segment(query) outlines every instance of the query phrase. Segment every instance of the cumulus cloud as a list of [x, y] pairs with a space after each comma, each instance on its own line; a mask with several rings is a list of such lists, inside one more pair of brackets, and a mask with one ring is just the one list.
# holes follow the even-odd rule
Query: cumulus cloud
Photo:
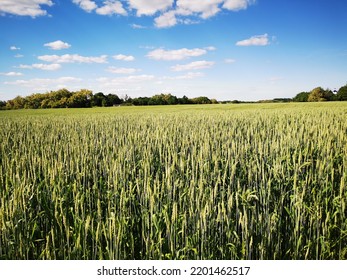
[[21, 64], [18, 68], [25, 69], [38, 69], [48, 71], [53, 71], [57, 70], [61, 68], [61, 65], [59, 64], [39, 64], [25, 65]]
[[203, 55], [207, 53], [208, 52], [204, 49], [197, 48], [193, 49], [189, 49], [185, 48], [174, 50], [166, 50], [159, 48], [161, 49], [156, 49], [148, 53], [147, 56], [148, 58], [156, 60], [164, 60], [168, 61], [175, 60], [183, 60], [191, 57], [195, 57]]
[[61, 77], [53, 79], [48, 79], [38, 78], [26, 80], [18, 80], [11, 82], [5, 82], [5, 84], [10, 85], [21, 86], [31, 88], [37, 90], [50, 90], [53, 88], [57, 88], [68, 87], [68, 85], [72, 85], [81, 81], [81, 79], [80, 78], [72, 77], [66, 76], [68, 77]]
[[234, 11], [238, 11], [240, 10], [247, 9], [248, 6], [254, 4], [255, 2], [255, 0], [226, 0], [225, 2], [224, 0], [223, 8]]
[[269, 38], [267, 33], [263, 35], [259, 35], [253, 36], [251, 38], [239, 41], [236, 44], [236, 46], [265, 46], [270, 44]]
[[82, 56], [77, 54], [66, 54], [61, 56], [57, 55], [48, 55], [38, 56], [38, 59], [44, 61], [54, 63], [103, 63], [107, 63], [107, 55], [103, 55], [96, 57], [89, 56], [91, 57]]
[[53, 5], [53, 1], [49, 0], [19, 0], [21, 1], [15, 0], [1, 0], [0, 3], [0, 15], [3, 14], [11, 14], [21, 16], [30, 16], [34, 18], [34, 17], [47, 15], [47, 11], [40, 7], [44, 5], [48, 6], [52, 6]]
[[112, 57], [117, 60], [128, 61], [134, 61], [135, 59], [135, 57], [130, 55], [119, 54]]
[[159, 28], [165, 28], [174, 26], [178, 23], [189, 24], [194, 24], [198, 22], [188, 18], [181, 18], [193, 15], [197, 15], [204, 19], [208, 18], [215, 15], [220, 11], [219, 4], [224, 1], [218, 0], [178, 0], [176, 3], [176, 9], [167, 11], [156, 18], [154, 22], [155, 26]]
[[[73, 0], [73, 2], [81, 7], [84, 11], [90, 12], [94, 10], [101, 15], [108, 15], [117, 14], [126, 15], [134, 11], [138, 17], [143, 16], [149, 16], [158, 15], [154, 20], [154, 25], [158, 28], [166, 28], [174, 26], [178, 24], [193, 24], [200, 23], [193, 18], [198, 17], [204, 19], [214, 16], [223, 10], [236, 11], [247, 9], [250, 5], [254, 4], [256, 0], [176, 0], [154, 0], [150, 1], [146, 0], [123, 0], [123, 2], [127, 2], [127, 5], [123, 6], [120, 0], [108, 0], [103, 2], [103, 6], [99, 7], [96, 0]], [[143, 26], [134, 24], [132, 28], [143, 28]]]
[[19, 72], [8, 72], [6, 73], [0, 73], [1, 75], [8, 76], [22, 76], [23, 74]]
[[153, 75], [148, 75], [142, 74], [144, 75], [138, 75], [130, 76], [123, 78], [118, 79], [118, 81], [127, 82], [132, 82], [136, 83], [140, 82], [153, 80], [156, 77]]
[[177, 23], [190, 24], [198, 23], [190, 18], [183, 18], [190, 16], [198, 16], [203, 19], [206, 19], [216, 15], [223, 9], [234, 11], [238, 11], [246, 8], [255, 2], [254, 0], [177, 0], [176, 4], [176, 8], [168, 11], [162, 14], [155, 19], [155, 26], [159, 28], [165, 28], [175, 26]]
[[73, 4], [74, 3], [80, 6], [84, 11], [89, 12], [90, 12], [96, 9], [97, 7], [96, 3], [94, 1], [88, 0], [73, 0]]
[[56, 41], [44, 44], [44, 46], [49, 48], [53, 50], [58, 50], [67, 49], [71, 47], [71, 45], [67, 43], [60, 40], [58, 40]]
[[155, 26], [159, 28], [162, 28], [171, 27], [177, 24], [176, 14], [175, 11], [169, 11], [156, 18], [155, 19]]
[[168, 9], [172, 7], [174, 1], [172, 0], [150, 0], [152, 1], [144, 0], [128, 0], [129, 7], [136, 10], [138, 16], [145, 15], [152, 15], [159, 11], [163, 11]]
[[96, 9], [96, 13], [100, 15], [112, 15], [114, 14], [127, 15], [127, 11], [124, 9], [122, 4], [118, 1], [109, 0], [102, 3], [105, 4], [101, 7]]
[[164, 77], [161, 79], [166, 80], [189, 80], [201, 77], [205, 76], [204, 75], [204, 73], [200, 72], [189, 72], [184, 75], [177, 76], [171, 77]]
[[90, 13], [93, 11], [100, 15], [112, 15], [116, 14], [123, 15], [127, 15], [127, 11], [124, 8], [121, 2], [117, 0], [109, 0], [103, 1], [103, 2], [102, 6], [98, 6], [96, 2], [97, 1], [89, 0], [73, 0], [73, 3], [77, 5], [82, 9], [87, 12]]
[[219, 5], [224, 1], [222, 0], [178, 0], [177, 3], [177, 13], [180, 14], [184, 15], [188, 15], [196, 13], [200, 15], [200, 17], [205, 18], [203, 19], [208, 18], [217, 14], [220, 10]]
[[202, 60], [204, 61], [196, 61], [186, 64], [182, 64], [176, 65], [170, 68], [174, 71], [189, 71], [193, 70], [204, 69], [212, 67], [212, 66], [216, 63], [212, 61], [208, 61]]
[[136, 72], [140, 71], [140, 69], [130, 68], [121, 68], [110, 66], [112, 67], [108, 67], [107, 71], [111, 73], [118, 74], [132, 74]]
[[137, 84], [144, 82], [151, 81], [155, 79], [155, 77], [156, 76], [143, 74], [144, 75], [132, 75], [123, 77], [111, 78], [102, 77], [97, 79], [97, 82], [101, 83], [102, 85], [107, 87], [110, 86], [127, 86]]
[[11, 50], [13, 51], [20, 50], [20, 48], [15, 46], [11, 46], [10, 49]]

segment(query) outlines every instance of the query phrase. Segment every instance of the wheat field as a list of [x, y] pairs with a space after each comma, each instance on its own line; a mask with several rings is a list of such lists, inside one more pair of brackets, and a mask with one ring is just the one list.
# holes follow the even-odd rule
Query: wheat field
[[183, 260], [270, 259], [347, 259], [347, 103], [267, 104], [164, 106], [145, 107], [0, 111], [0, 259], [53, 259], [57, 260], [140, 259], [144, 260], [157, 259]]

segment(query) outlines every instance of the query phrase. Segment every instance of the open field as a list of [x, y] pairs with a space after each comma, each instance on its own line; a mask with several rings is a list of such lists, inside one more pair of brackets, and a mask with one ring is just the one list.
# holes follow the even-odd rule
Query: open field
[[0, 111], [0, 259], [347, 259], [347, 102], [338, 103], [206, 105], [202, 106], [124, 107], [79, 109]]

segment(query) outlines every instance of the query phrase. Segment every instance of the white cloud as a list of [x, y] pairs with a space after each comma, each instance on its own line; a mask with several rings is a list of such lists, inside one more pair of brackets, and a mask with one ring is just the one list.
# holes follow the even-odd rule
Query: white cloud
[[111, 73], [118, 74], [132, 74], [136, 72], [140, 71], [140, 69], [130, 68], [121, 68], [110, 66], [112, 67], [108, 67], [107, 71]]
[[96, 1], [88, 0], [73, 0], [73, 2], [85, 11], [89, 13], [95, 10], [96, 13], [100, 15], [115, 15], [113, 14], [127, 15], [127, 11], [123, 8], [123, 6], [121, 2], [117, 0], [109, 0], [103, 1], [103, 5], [99, 7], [96, 3]]
[[178, 76], [170, 77], [164, 77], [161, 79], [166, 80], [189, 80], [201, 77], [205, 76], [204, 75], [204, 73], [200, 72], [188, 72], [187, 74]]
[[58, 40], [56, 41], [44, 44], [45, 47], [48, 47], [53, 50], [58, 50], [67, 49], [71, 47], [71, 45], [67, 43], [60, 40]]
[[48, 62], [55, 63], [107, 63], [107, 55], [103, 55], [96, 57], [87, 57], [76, 54], [66, 54], [61, 56], [55, 55], [47, 55], [39, 56], [38, 59], [41, 60]]
[[186, 15], [191, 14], [198, 14], [200, 17], [205, 19], [213, 16], [220, 12], [223, 9], [221, 8], [233, 11], [238, 11], [246, 8], [255, 2], [255, 0], [177, 0], [177, 13], [186, 14]]
[[119, 54], [112, 57], [117, 60], [128, 61], [134, 61], [135, 59], [135, 57], [130, 55]]
[[204, 49], [198, 49], [200, 48], [190, 49], [185, 48], [174, 50], [166, 50], [159, 48], [161, 49], [156, 49], [148, 53], [147, 55], [150, 59], [159, 60], [164, 60], [168, 61], [173, 60], [180, 60], [187, 59], [187, 58], [200, 56], [205, 54], [208, 52]]
[[112, 15], [114, 14], [127, 15], [127, 11], [123, 8], [123, 6], [119, 1], [109, 0], [108, 1], [104, 1], [104, 6], [101, 7], [96, 9], [96, 13], [100, 15]]
[[156, 18], [154, 23], [156, 27], [161, 28], [165, 28], [174, 26], [179, 23], [184, 24], [195, 24], [200, 22], [192, 19], [192, 18], [197, 16], [203, 19], [206, 19], [214, 16], [224, 9], [232, 11], [237, 11], [248, 8], [249, 5], [253, 4], [256, 0], [177, 0], [175, 9], [172, 9], [167, 11]]
[[177, 8], [178, 13], [185, 14], [191, 14], [198, 13], [203, 19], [208, 18], [217, 14], [220, 10], [219, 5], [224, 1], [222, 0], [178, 0], [177, 3], [178, 10]]
[[155, 26], [159, 28], [162, 28], [171, 27], [177, 24], [177, 20], [176, 18], [175, 11], [170, 11], [163, 14], [156, 18], [155, 19]]
[[188, 18], [179, 18], [185, 16], [198, 15], [202, 18], [207, 18], [215, 15], [220, 11], [219, 4], [224, 0], [178, 0], [176, 3], [176, 9], [164, 13], [155, 19], [155, 26], [159, 28], [165, 28], [174, 26], [178, 23], [189, 24], [194, 24], [198, 22]]
[[5, 82], [5, 84], [9, 85], [13, 85], [26, 87], [31, 88], [35, 90], [51, 90], [52, 88], [56, 88], [67, 87], [67, 85], [71, 85], [80, 82], [81, 80], [80, 78], [70, 77], [58, 77], [60, 78], [52, 79], [48, 79], [38, 78], [26, 80], [18, 80], [11, 82]]
[[[197, 17], [204, 19], [214, 16], [223, 10], [238, 11], [247, 8], [257, 0], [172, 0], [109, 0], [103, 1], [103, 6], [99, 7], [97, 3], [102, 1], [100, 0], [73, 0], [74, 3], [78, 5], [84, 10], [88, 12], [94, 11], [101, 15], [106, 15], [119, 14], [123, 15], [132, 14], [134, 10], [137, 16], [151, 16], [158, 14], [154, 21], [154, 25], [158, 28], [166, 28], [174, 26], [178, 24], [195, 24], [201, 22], [193, 19]], [[145, 28], [143, 25], [132, 24], [132, 28]], [[127, 2], [127, 4], [123, 6], [122, 2]]]
[[17, 54], [13, 57], [17, 58], [21, 58], [25, 56], [21, 54]]
[[137, 14], [138, 16], [145, 15], [152, 15], [159, 11], [163, 11], [168, 9], [168, 8], [172, 7], [174, 1], [172, 0], [150, 0], [152, 1], [146, 0], [128, 0], [128, 3], [131, 8], [137, 10]]
[[21, 64], [18, 68], [25, 69], [37, 69], [49, 71], [53, 71], [57, 70], [61, 68], [61, 65], [59, 64], [39, 64], [25, 65]]
[[265, 35], [260, 35], [252, 36], [251, 38], [236, 42], [236, 46], [265, 46], [270, 44], [268, 36], [268, 34], [263, 34]]
[[78, 5], [84, 10], [87, 12], [90, 12], [96, 9], [97, 7], [96, 3], [94, 1], [88, 0], [73, 0], [73, 4], [74, 3]]
[[11, 46], [10, 49], [11, 50], [13, 51], [20, 50], [20, 48], [15, 46]]
[[226, 0], [225, 2], [224, 0], [223, 8], [234, 11], [238, 11], [240, 10], [247, 9], [248, 6], [254, 4], [255, 2], [255, 0]]
[[0, 73], [1, 75], [8, 76], [22, 76], [23, 74], [19, 72], [8, 72], [6, 73]]
[[188, 71], [202, 69], [213, 67], [212, 66], [216, 63], [212, 61], [195, 61], [187, 64], [183, 64], [176, 65], [170, 68], [174, 71]]
[[146, 29], [147, 27], [142, 25], [136, 24], [131, 24], [130, 26], [134, 29]]
[[47, 15], [47, 11], [41, 8], [42, 5], [51, 6], [54, 4], [51, 0], [2, 0], [0, 2], [0, 15], [3, 14], [11, 14], [21, 16], [29, 16], [34, 17]]
[[147, 75], [143, 74], [144, 75], [132, 75], [124, 77], [112, 78], [114, 79], [104, 77], [98, 78], [97, 81], [98, 83], [102, 84], [102, 86], [110, 87], [111, 86], [133, 86], [134, 84], [138, 84], [144, 82], [150, 81], [155, 79], [155, 76], [151, 75]]
[[136, 83], [140, 82], [153, 80], [156, 77], [152, 75], [148, 75], [142, 74], [144, 75], [139, 75], [129, 76], [122, 79], [123, 78], [121, 78], [117, 80], [124, 82], [122, 81], [129, 82], [127, 81]]
[[178, 20], [178, 24], [179, 23], [187, 25], [199, 24], [202, 21], [196, 20], [195, 20], [188, 18], [184, 18], [186, 19], [179, 18]]

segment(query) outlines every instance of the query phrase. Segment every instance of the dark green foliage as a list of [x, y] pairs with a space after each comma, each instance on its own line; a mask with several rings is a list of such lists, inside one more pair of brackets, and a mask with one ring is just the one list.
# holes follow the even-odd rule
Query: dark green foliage
[[0, 110], [2, 110], [6, 108], [6, 102], [4, 101], [0, 101]]
[[101, 92], [99, 92], [93, 95], [92, 91], [85, 89], [75, 92], [71, 92], [66, 89], [60, 89], [60, 90], [42, 94], [37, 93], [26, 97], [18, 96], [12, 100], [0, 103], [0, 109], [25, 109], [52, 108], [77, 108], [100, 107], [106, 107], [124, 105], [135, 105], [139, 106], [148, 105], [166, 105], [189, 104], [216, 104], [219, 102], [215, 99], [211, 100], [206, 97], [199, 97], [191, 99], [185, 96], [178, 98], [171, 94], [160, 94], [149, 97], [145, 97], [131, 98], [126, 95], [123, 99], [119, 98], [117, 94], [110, 94], [106, 95]]
[[[189, 98], [187, 96], [177, 97], [171, 94], [158, 94], [151, 97], [143, 97], [131, 98], [127, 95], [122, 99], [115, 94], [111, 94], [106, 95], [101, 92], [94, 94], [90, 90], [82, 89], [73, 93], [66, 89], [61, 89], [56, 91], [52, 91], [43, 94], [36, 93], [26, 97], [17, 96], [16, 98], [6, 101], [0, 101], [0, 110], [5, 109], [25, 109], [52, 108], [77, 108], [100, 107], [106, 107], [124, 105], [146, 106], [151, 105], [166, 105], [189, 104], [218, 104], [219, 102], [215, 99], [210, 99], [204, 96]], [[347, 85], [345, 85], [335, 94], [329, 89], [325, 89], [318, 87], [309, 92], [300, 92], [293, 98], [277, 98], [266, 100], [260, 100], [259, 103], [276, 103], [299, 102], [343, 101], [347, 101]], [[221, 101], [222, 104], [232, 103], [236, 104], [241, 103], [253, 103], [236, 100], [232, 101]]]
[[321, 87], [317, 87], [311, 91], [308, 97], [308, 101], [311, 102], [312, 102], [331, 101], [333, 98], [333, 94], [331, 90], [327, 89], [325, 90]]
[[94, 95], [92, 95], [91, 100], [91, 106], [94, 107], [108, 107], [118, 105], [122, 103], [124, 101], [117, 96], [118, 95], [113, 94], [109, 94], [106, 96], [101, 92], [99, 92]]
[[308, 97], [310, 93], [308, 92], [300, 92], [300, 93], [296, 95], [293, 99], [294, 102], [306, 102], [308, 101]]
[[301, 92], [294, 97], [293, 100], [295, 102], [313, 102], [332, 101], [340, 101], [336, 95], [329, 89], [325, 89], [325, 90], [321, 87], [316, 87], [316, 88], [309, 92]]
[[202, 97], [204, 96], [200, 97], [194, 98], [192, 100], [193, 104], [210, 104], [212, 103], [210, 99], [206, 97]]
[[336, 97], [336, 100], [339, 101], [347, 101], [347, 85], [346, 85], [342, 87], [338, 90]]
[[103, 100], [107, 99], [106, 98], [105, 95], [101, 92], [99, 92], [94, 95], [93, 96], [91, 100], [91, 103], [93, 107], [95, 107], [93, 106], [99, 107], [103, 106]]
[[290, 98], [277, 98], [273, 99], [273, 102], [277, 102], [282, 103], [292, 102], [292, 99]]

